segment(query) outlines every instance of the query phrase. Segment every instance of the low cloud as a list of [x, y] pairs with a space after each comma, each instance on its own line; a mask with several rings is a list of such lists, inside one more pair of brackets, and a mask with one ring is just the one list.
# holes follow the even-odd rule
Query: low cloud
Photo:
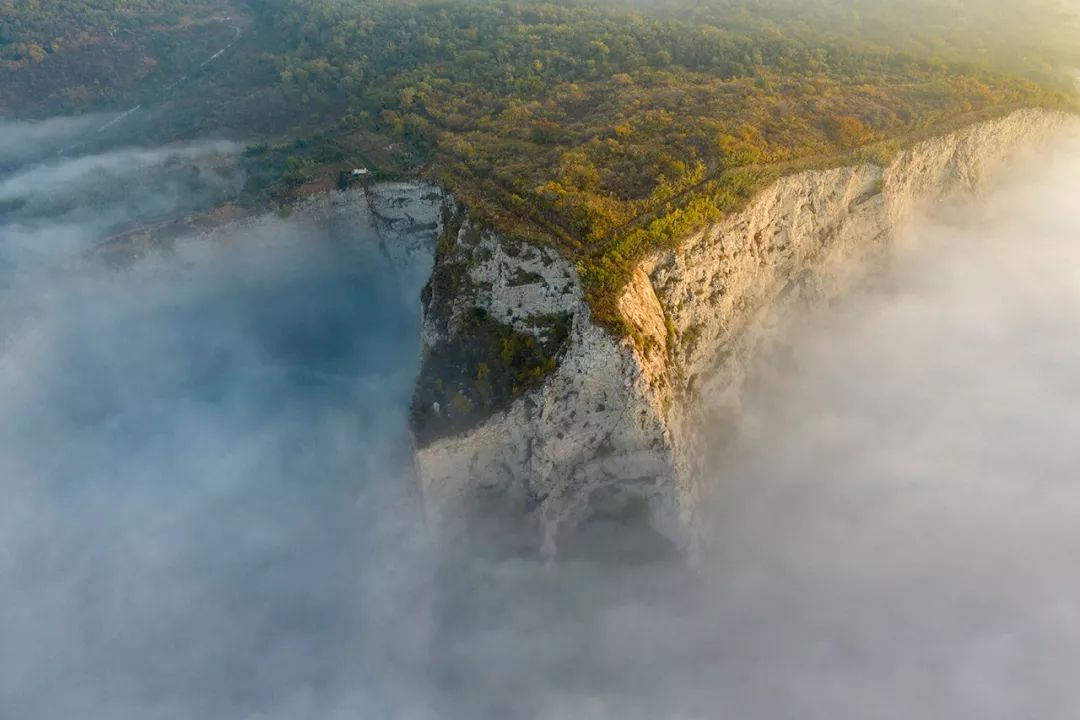
[[975, 207], [936, 214], [910, 230], [915, 241], [880, 285], [843, 303], [792, 340], [796, 370], [769, 383], [749, 408], [745, 454], [721, 480], [713, 554], [717, 583], [747, 603], [748, 613], [727, 648], [767, 678], [721, 691], [761, 717], [1068, 718], [1080, 704], [1071, 669], [1080, 664], [1080, 565], [1080, 533], [1073, 520], [1080, 511], [1080, 486], [1074, 482], [1080, 421], [1080, 383], [1072, 370], [1080, 359], [1080, 244], [1080, 222], [1073, 208], [1080, 189], [1080, 145], [1073, 141], [1037, 163], [1022, 165]]
[[[418, 356], [418, 281], [393, 274], [370, 227], [265, 218], [215, 240], [190, 240], [119, 272], [98, 267], [81, 255], [117, 216], [138, 214], [129, 196], [74, 204], [59, 216], [25, 213], [0, 227], [0, 256], [20, 291], [0, 290], [0, 469], [0, 717], [113, 719], [494, 718], [579, 719], [1071, 718], [1080, 704], [1073, 677], [1080, 660], [1080, 487], [1073, 481], [1080, 409], [1080, 245], [1079, 195], [1080, 146], [1058, 148], [1054, 161], [1018, 171], [976, 207], [939, 214], [912, 228], [913, 241], [881, 282], [806, 322], [790, 345], [795, 367], [767, 379], [748, 401], [741, 450], [717, 468], [702, 573], [673, 566], [479, 561], [450, 573], [433, 573], [411, 478], [405, 416]], [[20, 194], [30, 205], [53, 184], [22, 181]]]
[[[389, 267], [370, 227], [266, 217], [205, 238], [191, 238], [118, 271], [101, 266], [88, 253], [117, 223], [203, 205], [211, 197], [183, 181], [191, 163], [220, 156], [228, 147], [202, 143], [174, 148], [121, 150], [25, 167], [0, 180], [6, 192], [26, 202], [0, 221], [0, 554], [0, 714], [4, 718], [277, 718], [393, 715], [415, 701], [422, 612], [414, 611], [423, 564], [418, 548], [423, 528], [411, 490], [405, 412], [419, 355], [418, 281]], [[389, 631], [407, 613], [411, 624]], [[100, 181], [90, 197], [82, 185]]]
[[1080, 486], [1074, 481], [1080, 425], [1080, 335], [1080, 220], [1074, 208], [1080, 189], [1080, 143], [1072, 142], [1013, 172], [974, 207], [940, 209], [911, 228], [907, 244], [885, 276], [826, 312], [807, 317], [785, 351], [786, 361], [748, 397], [740, 447], [715, 463], [701, 575], [661, 566], [615, 567], [570, 562], [541, 579], [516, 565], [483, 572], [485, 595], [475, 614], [500, 618], [452, 635], [461, 644], [451, 663], [486, 657], [454, 717], [827, 719], [834, 718], [1071, 718], [1080, 702], [1073, 676], [1080, 659]]
[[104, 121], [105, 115], [85, 115], [76, 117], [57, 117], [38, 122], [0, 119], [0, 168], [34, 160], [51, 153], [55, 154], [84, 140], [93, 134], [95, 129]]
[[87, 183], [119, 183], [143, 177], [148, 170], [186, 163], [185, 170], [193, 167], [192, 163], [208, 157], [229, 154], [236, 150], [236, 145], [224, 141], [187, 144], [152, 149], [134, 148], [115, 150], [94, 155], [57, 159], [16, 171], [0, 180], [0, 202], [34, 198], [46, 194], [77, 194]]

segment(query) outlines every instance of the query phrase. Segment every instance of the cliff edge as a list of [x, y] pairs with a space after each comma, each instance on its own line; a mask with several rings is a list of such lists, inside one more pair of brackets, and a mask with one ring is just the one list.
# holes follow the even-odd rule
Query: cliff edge
[[496, 522], [507, 551], [536, 551], [553, 557], [583, 522], [599, 517], [639, 525], [673, 548], [693, 553], [702, 493], [698, 435], [704, 397], [735, 425], [746, 378], [797, 307], [824, 302], [843, 293], [890, 251], [899, 230], [919, 206], [974, 192], [1013, 154], [1080, 124], [1072, 115], [1040, 110], [1025, 110], [920, 143], [898, 155], [885, 167], [869, 164], [803, 172], [780, 179], [760, 192], [745, 208], [639, 264], [618, 306], [631, 331], [621, 339], [594, 324], [576, 267], [553, 250], [505, 238], [471, 222], [467, 212], [447, 201], [431, 279], [424, 291], [423, 361], [412, 413], [419, 479], [426, 509], [438, 533], [487, 542], [483, 530]]

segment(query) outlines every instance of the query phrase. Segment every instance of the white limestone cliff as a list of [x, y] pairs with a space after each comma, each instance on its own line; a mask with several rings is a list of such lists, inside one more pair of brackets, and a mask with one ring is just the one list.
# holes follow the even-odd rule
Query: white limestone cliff
[[534, 318], [564, 311], [573, 317], [571, 337], [556, 369], [540, 385], [472, 429], [417, 446], [417, 468], [428, 516], [446, 532], [458, 531], [475, 503], [500, 498], [499, 506], [548, 556], [556, 553], [561, 536], [592, 515], [642, 511], [650, 527], [682, 549], [692, 551], [701, 496], [696, 430], [703, 396], [725, 408], [731, 422], [737, 423], [739, 400], [748, 375], [797, 306], [824, 302], [844, 292], [889, 251], [900, 229], [919, 206], [977, 190], [1013, 154], [1078, 124], [1072, 115], [1028, 109], [917, 144], [883, 168], [870, 164], [799, 173], [781, 179], [759, 193], [746, 208], [640, 264], [620, 301], [621, 312], [637, 330], [638, 342], [614, 337], [594, 324], [575, 267], [550, 250], [500, 238], [464, 224], [436, 262], [465, 261], [469, 292], [432, 290], [425, 298], [425, 355], [431, 357], [456, 329], [453, 318], [475, 306], [526, 333]]

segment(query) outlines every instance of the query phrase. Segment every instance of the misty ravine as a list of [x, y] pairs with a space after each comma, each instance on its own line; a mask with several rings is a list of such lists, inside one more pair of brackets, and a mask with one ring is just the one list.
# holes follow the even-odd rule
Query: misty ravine
[[471, 718], [599, 719], [1070, 718], [1080, 699], [1073, 677], [1080, 658], [1080, 486], [1076, 485], [1080, 347], [1079, 146], [1073, 142], [1016, 170], [971, 207], [944, 210], [910, 228], [909, 248], [872, 286], [806, 321], [746, 403], [740, 456], [718, 458], [700, 572], [665, 562], [628, 566], [572, 558], [551, 567], [529, 559], [479, 559], [453, 576], [434, 571], [415, 491], [407, 433], [408, 404], [419, 360], [419, 294], [426, 277], [392, 264], [361, 209], [349, 222], [267, 217], [178, 241], [115, 266], [88, 251], [125, 222], [211, 206], [236, 183], [211, 160], [235, 149], [212, 141], [170, 148], [120, 148], [91, 157], [34, 162], [96, 119], [3, 127], [0, 240], [0, 718], [128, 719]]
[[370, 718], [413, 698], [394, 698], [393, 657], [407, 658], [419, 645], [409, 628], [390, 634], [415, 598], [421, 560], [413, 551], [422, 522], [409, 498], [407, 407], [418, 360], [419, 291], [424, 279], [390, 266], [370, 225], [317, 225], [309, 218], [264, 218], [208, 238], [193, 238], [114, 269], [89, 252], [113, 226], [213, 202], [218, 179], [189, 186], [188, 166], [231, 148], [218, 142], [177, 148], [127, 149], [22, 168], [0, 180], [0, 197], [16, 206], [0, 226], [0, 627], [0, 718], [79, 716], [99, 718], [300, 717], [337, 701]]

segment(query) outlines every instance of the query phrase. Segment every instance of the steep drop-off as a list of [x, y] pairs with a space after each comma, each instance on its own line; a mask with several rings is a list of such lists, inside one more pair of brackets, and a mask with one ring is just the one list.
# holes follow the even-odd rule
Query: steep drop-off
[[506, 239], [471, 223], [466, 213], [448, 200], [432, 278], [424, 294], [424, 359], [413, 412], [418, 472], [426, 509], [438, 532], [465, 538], [494, 518], [502, 518], [500, 542], [553, 555], [581, 523], [595, 516], [640, 524], [685, 552], [694, 551], [701, 497], [700, 448], [696, 433], [707, 397], [712, 420], [737, 425], [740, 396], [753, 368], [782, 335], [796, 308], [821, 304], [847, 290], [888, 253], [904, 223], [919, 206], [974, 192], [1018, 150], [1032, 148], [1078, 123], [1071, 115], [1030, 109], [923, 142], [898, 154], [886, 168], [868, 164], [794, 174], [767, 186], [746, 208], [640, 264], [621, 298], [619, 307], [633, 332], [618, 339], [593, 323], [576, 268], [552, 250]]

